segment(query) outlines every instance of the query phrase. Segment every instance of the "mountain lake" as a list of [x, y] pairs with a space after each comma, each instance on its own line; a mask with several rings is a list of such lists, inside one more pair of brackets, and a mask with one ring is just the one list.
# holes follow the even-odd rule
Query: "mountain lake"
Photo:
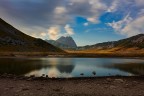
[[49, 75], [47, 76], [51, 78], [53, 77], [58, 78], [62, 78], [81, 77], [91, 77], [110, 76], [133, 76], [144, 75], [144, 60], [140, 59], [133, 59], [115, 58], [0, 58], [0, 74], [4, 74], [5, 73], [9, 74], [20, 75], [29, 76], [34, 75], [37, 77], [44, 75], [43, 76]]

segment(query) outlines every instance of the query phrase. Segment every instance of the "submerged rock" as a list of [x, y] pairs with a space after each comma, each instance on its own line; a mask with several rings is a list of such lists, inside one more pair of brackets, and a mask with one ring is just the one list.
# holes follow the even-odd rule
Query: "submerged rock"
[[85, 74], [83, 73], [79, 74], [82, 76]]
[[96, 75], [96, 72], [94, 71], [91, 73], [94, 75]]

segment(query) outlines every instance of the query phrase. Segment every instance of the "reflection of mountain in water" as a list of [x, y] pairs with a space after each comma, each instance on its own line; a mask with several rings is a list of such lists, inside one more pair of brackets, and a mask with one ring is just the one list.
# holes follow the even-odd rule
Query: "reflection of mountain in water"
[[58, 70], [62, 73], [71, 73], [73, 70], [75, 66], [74, 63], [75, 63], [73, 59], [70, 59], [66, 58], [68, 59], [62, 59], [60, 60], [58, 65], [56, 66]]
[[58, 65], [57, 68], [61, 73], [71, 73], [73, 70], [75, 66], [73, 65]]
[[47, 67], [51, 65], [47, 65], [41, 64], [41, 61], [39, 60], [35, 60], [21, 59], [14, 59], [10, 58], [12, 59], [0, 59], [0, 74], [6, 73], [10, 74], [21, 75], [25, 74], [33, 70], [38, 70], [44, 67]]
[[135, 63], [128, 63], [126, 64], [119, 64], [105, 65], [102, 67], [106, 68], [115, 69], [119, 69], [119, 70], [131, 73], [135, 75], [144, 75], [144, 64], [142, 63], [137, 64]]
[[[70, 59], [43, 59], [45, 60], [39, 59], [18, 59], [8, 58], [10, 59], [4, 58], [6, 59], [2, 58], [4, 59], [0, 59], [0, 74], [6, 73], [11, 74], [19, 75], [23, 75], [33, 72], [37, 71], [38, 72], [42, 69], [48, 69], [46, 68], [52, 69], [50, 68], [55, 68], [61, 72], [59, 73], [71, 73], [75, 66], [74, 67], [74, 62]], [[44, 72], [43, 74], [45, 74]]]

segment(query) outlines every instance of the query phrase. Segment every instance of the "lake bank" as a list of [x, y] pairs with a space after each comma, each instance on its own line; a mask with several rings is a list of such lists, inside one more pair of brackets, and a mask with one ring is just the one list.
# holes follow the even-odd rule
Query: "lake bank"
[[77, 78], [57, 79], [55, 78], [51, 79], [47, 78], [43, 78], [39, 77], [39, 78], [34, 77], [30, 79], [31, 78], [13, 77], [1, 76], [0, 79], [0, 86], [1, 84], [0, 91], [0, 95], [3, 96], [144, 96], [144, 87], [143, 89], [144, 83], [144, 77], [105, 77], [87, 78]]
[[0, 52], [0, 56], [1, 58], [5, 57], [14, 58], [27, 58], [32, 57], [30, 58], [41, 57], [53, 57], [68, 58], [66, 57], [74, 58], [78, 58], [76, 57], [81, 58], [120, 58], [118, 57], [123, 58], [142, 58], [144, 57], [144, 53], [136, 53], [138, 52], [134, 53], [136, 52], [130, 53], [125, 52], [117, 53], [118, 52], [112, 53], [55, 53], [39, 52]]

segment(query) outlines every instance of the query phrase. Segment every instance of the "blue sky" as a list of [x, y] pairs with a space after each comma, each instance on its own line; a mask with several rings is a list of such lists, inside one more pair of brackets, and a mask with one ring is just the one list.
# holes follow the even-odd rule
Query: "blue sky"
[[72, 36], [76, 42], [78, 46], [94, 44], [101, 42], [117, 40], [121, 39], [142, 33], [144, 33], [144, 0], [0, 0], [0, 17], [18, 29], [27, 34], [37, 38], [47, 39], [51, 39], [55, 40], [61, 36]]

